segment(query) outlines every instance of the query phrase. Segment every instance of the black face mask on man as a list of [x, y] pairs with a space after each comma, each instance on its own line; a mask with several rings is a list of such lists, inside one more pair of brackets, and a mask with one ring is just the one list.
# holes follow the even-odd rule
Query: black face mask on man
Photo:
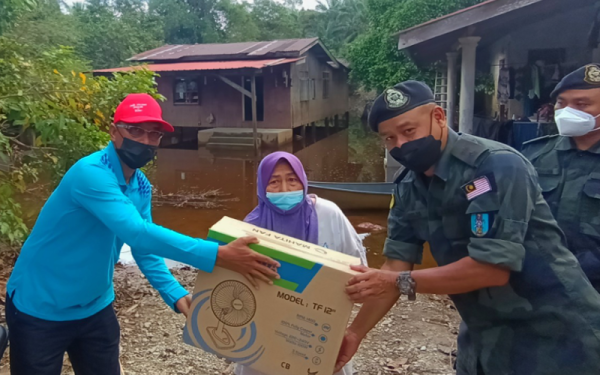
[[433, 121], [431, 121], [430, 130], [430, 134], [426, 137], [414, 140], [403, 144], [400, 148], [395, 147], [389, 152], [391, 156], [406, 168], [417, 173], [424, 173], [437, 163], [441, 156], [442, 152], [441, 148], [442, 144], [441, 140], [435, 139], [432, 134], [432, 129]]
[[124, 137], [121, 147], [115, 150], [120, 158], [129, 168], [136, 169], [144, 166], [154, 159], [157, 150], [156, 146], [149, 145], [134, 141]]

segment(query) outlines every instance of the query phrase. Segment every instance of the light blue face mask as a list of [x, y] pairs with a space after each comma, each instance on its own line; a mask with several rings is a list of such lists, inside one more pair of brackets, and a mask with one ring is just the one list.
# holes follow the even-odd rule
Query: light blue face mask
[[269, 201], [277, 207], [285, 211], [287, 211], [293, 208], [303, 201], [304, 197], [304, 190], [299, 190], [297, 191], [288, 192], [274, 193], [266, 192], [266, 196]]

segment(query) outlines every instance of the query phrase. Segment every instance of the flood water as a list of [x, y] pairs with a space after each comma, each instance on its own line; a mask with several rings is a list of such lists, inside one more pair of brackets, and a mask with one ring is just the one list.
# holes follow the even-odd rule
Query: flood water
[[[154, 195], [152, 215], [155, 223], [192, 237], [206, 238], [209, 228], [224, 216], [242, 220], [258, 203], [256, 191], [256, 170], [261, 159], [268, 154], [277, 150], [262, 150], [260, 155], [255, 156], [253, 151], [200, 148], [194, 143], [179, 145], [175, 148], [160, 148], [155, 162], [145, 173], [159, 193]], [[335, 131], [321, 128], [314, 135], [311, 131], [304, 140], [297, 140], [278, 149], [295, 154], [303, 162], [309, 181], [334, 182], [385, 182], [384, 150], [378, 137], [357, 123], [347, 129]], [[388, 210], [343, 211], [359, 234], [369, 234], [363, 241], [370, 267], [379, 268], [385, 260], [381, 253], [386, 237]], [[187, 206], [179, 207], [172, 204], [161, 204], [161, 195], [196, 194], [219, 190], [219, 205], [215, 208], [195, 208]], [[44, 202], [35, 195], [21, 200], [27, 224], [32, 227]], [[434, 267], [436, 263], [426, 247], [421, 265], [416, 269]], [[364, 223], [376, 224], [385, 230], [372, 233], [358, 226]], [[134, 261], [126, 245], [121, 254], [121, 262], [128, 263]], [[167, 260], [168, 266], [177, 266], [174, 262]]]
[[[154, 166], [147, 174], [151, 182], [162, 194], [201, 193], [218, 189], [226, 201], [221, 203], [219, 208], [197, 208], [155, 204], [153, 208], [153, 218], [156, 223], [182, 233], [195, 237], [206, 238], [209, 228], [225, 215], [241, 221], [257, 204], [256, 183], [256, 171], [260, 160], [267, 154], [277, 150], [264, 150], [257, 156], [250, 150], [210, 149], [202, 147], [198, 149], [195, 145], [187, 145], [189, 149], [179, 148], [161, 148]], [[309, 181], [348, 182], [385, 182], [385, 174], [383, 161], [384, 153], [379, 141], [371, 137], [363, 129], [341, 130], [332, 134], [324, 129], [320, 129], [316, 136], [309, 136], [303, 141], [296, 140], [291, 144], [284, 146], [279, 150], [293, 153], [303, 162]], [[371, 211], [350, 211], [345, 213], [358, 232], [363, 234], [368, 231], [357, 227], [362, 223], [371, 223], [386, 227], [388, 210], [373, 210]], [[387, 232], [371, 233], [364, 241], [370, 267], [379, 267], [384, 261], [381, 253]]]
[[[256, 191], [256, 170], [261, 159], [267, 154], [277, 150], [264, 150], [257, 156], [250, 150], [210, 149], [204, 148], [194, 149], [192, 145], [187, 146], [193, 149], [172, 148], [163, 148], [159, 150], [155, 166], [148, 174], [150, 181], [162, 194], [201, 193], [218, 189], [225, 202], [218, 202], [221, 207], [211, 208], [175, 207], [171, 205], [153, 205], [153, 218], [156, 223], [185, 234], [195, 237], [206, 238], [209, 228], [225, 215], [241, 221], [258, 203]], [[294, 154], [303, 162], [309, 181], [350, 182], [369, 182], [384, 181], [383, 150], [376, 150], [368, 155], [362, 155], [362, 150], [356, 151], [350, 144], [351, 140], [350, 131], [346, 129], [329, 135], [320, 129], [316, 139], [309, 137], [303, 142], [297, 140], [278, 149]], [[367, 232], [356, 227], [360, 224], [367, 222], [386, 227], [387, 211], [376, 210], [372, 211], [345, 212], [359, 233]], [[368, 251], [368, 259], [371, 266], [378, 266], [382, 264], [381, 250], [385, 239], [385, 232], [370, 234], [363, 242]]]

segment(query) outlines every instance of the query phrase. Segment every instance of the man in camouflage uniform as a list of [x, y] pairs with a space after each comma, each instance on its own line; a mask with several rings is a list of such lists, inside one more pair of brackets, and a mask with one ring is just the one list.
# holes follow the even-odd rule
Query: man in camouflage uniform
[[600, 125], [600, 120], [596, 118], [600, 113], [600, 67], [596, 64], [591, 64], [581, 68], [566, 76], [558, 85], [551, 95], [556, 101], [556, 122], [561, 135], [544, 137], [526, 143], [523, 153], [532, 163], [537, 170], [543, 195], [559, 225], [566, 235], [568, 247], [576, 256], [595, 289], [600, 292], [600, 132], [596, 131]]
[[[387, 149], [408, 170], [396, 180], [395, 201], [389, 216], [388, 235], [384, 250], [387, 260], [381, 270], [353, 267], [359, 274], [350, 280], [347, 292], [353, 301], [364, 304], [345, 336], [336, 367], [341, 368], [355, 353], [364, 337], [393, 306], [401, 294], [406, 294], [411, 301], [417, 293], [449, 294], [469, 329], [469, 338], [460, 349], [459, 366], [466, 374], [505, 375], [600, 375], [600, 296], [593, 288], [573, 255], [564, 245], [564, 237], [541, 193], [534, 168], [523, 156], [505, 145], [465, 134], [457, 134], [447, 127], [445, 113], [434, 101], [432, 91], [421, 82], [407, 81], [387, 90], [374, 103], [369, 122], [385, 141]], [[440, 268], [412, 271], [413, 264], [421, 262], [423, 245], [427, 241]]]

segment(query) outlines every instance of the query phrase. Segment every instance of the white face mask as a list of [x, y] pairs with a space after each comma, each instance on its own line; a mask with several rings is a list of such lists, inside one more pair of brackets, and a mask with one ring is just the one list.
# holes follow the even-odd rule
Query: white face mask
[[566, 108], [560, 109], [555, 112], [555, 119], [560, 135], [571, 137], [576, 137], [583, 136], [593, 131], [600, 130], [600, 128], [595, 129], [596, 121], [594, 120], [600, 116], [600, 115], [596, 116], [595, 117], [587, 113], [567, 106]]

